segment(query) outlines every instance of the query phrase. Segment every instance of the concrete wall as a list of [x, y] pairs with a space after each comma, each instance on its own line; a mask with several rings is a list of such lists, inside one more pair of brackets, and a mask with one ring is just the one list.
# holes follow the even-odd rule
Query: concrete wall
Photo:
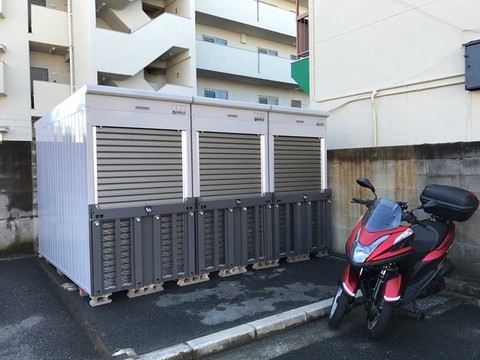
[[13, 254], [22, 253], [32, 253], [34, 249], [34, 242], [37, 237], [36, 220], [33, 213], [32, 198], [32, 189], [31, 142], [16, 142], [4, 141], [0, 146], [0, 257]]
[[[219, 29], [214, 27], [200, 24], [196, 24], [196, 40], [203, 40], [203, 36], [210, 36], [222, 39], [227, 40], [227, 46], [230, 47], [251, 51], [258, 54], [258, 48], [261, 48], [278, 51], [278, 56], [290, 59], [290, 55], [296, 55], [296, 47], [292, 45], [288, 45], [257, 37], [244, 35], [244, 42], [242, 43], [242, 38], [240, 33], [236, 32]], [[241, 67], [242, 65], [240, 62], [234, 65]]]
[[45, 53], [30, 51], [30, 67], [48, 68], [48, 76], [49, 82], [54, 82], [64, 84], [70, 84], [70, 70], [68, 62], [65, 61], [64, 56], [51, 55]]
[[[352, 228], [365, 208], [359, 205], [350, 203], [351, 197], [360, 197], [367, 198], [371, 196], [371, 192], [356, 185], [357, 177], [368, 177], [375, 187], [379, 197], [386, 197], [409, 202], [410, 209], [420, 204], [419, 195], [427, 184], [440, 184], [460, 187], [476, 192], [480, 198], [480, 142], [462, 142], [460, 143], [354, 149], [328, 151], [329, 171], [329, 185], [332, 189], [334, 202], [332, 223], [333, 229], [333, 251], [343, 253], [346, 240]], [[457, 223], [456, 240], [450, 254], [450, 258], [456, 266], [454, 276], [467, 280], [480, 280], [480, 211], [477, 211], [471, 219], [464, 223]], [[418, 212], [419, 218], [426, 215], [422, 212]]]
[[480, 140], [480, 92], [469, 92], [464, 89], [465, 58], [462, 44], [479, 38], [480, 19], [477, 15], [480, 11], [480, 2], [476, 0], [445, 0], [439, 1], [417, 0], [346, 0], [340, 1], [310, 0], [310, 75], [312, 107], [331, 111], [328, 133], [330, 148], [346, 148], [401, 145]]

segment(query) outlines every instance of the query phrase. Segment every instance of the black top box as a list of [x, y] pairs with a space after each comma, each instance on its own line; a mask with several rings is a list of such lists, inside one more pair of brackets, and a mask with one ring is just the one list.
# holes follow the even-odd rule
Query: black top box
[[457, 187], [441, 185], [427, 185], [420, 196], [420, 201], [424, 204], [431, 200], [436, 201], [438, 205], [424, 209], [425, 212], [444, 219], [459, 222], [465, 222], [472, 216], [479, 206], [479, 200], [474, 193]]

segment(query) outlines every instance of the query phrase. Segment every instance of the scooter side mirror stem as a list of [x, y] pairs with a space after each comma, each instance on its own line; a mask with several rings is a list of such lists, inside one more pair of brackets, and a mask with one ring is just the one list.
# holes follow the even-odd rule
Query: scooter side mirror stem
[[377, 197], [374, 186], [371, 183], [367, 178], [358, 178], [356, 181], [359, 186], [367, 188], [371, 190], [375, 196], [375, 199], [377, 199]]

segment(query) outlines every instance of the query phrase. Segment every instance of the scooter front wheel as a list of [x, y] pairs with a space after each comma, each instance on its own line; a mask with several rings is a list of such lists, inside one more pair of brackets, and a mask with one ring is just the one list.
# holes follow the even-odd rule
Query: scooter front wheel
[[383, 334], [390, 320], [394, 305], [391, 303], [385, 302], [383, 295], [381, 299], [377, 304], [373, 305], [369, 312], [367, 316], [367, 332], [370, 339], [379, 339]]
[[340, 285], [334, 298], [331, 307], [329, 317], [328, 324], [333, 330], [338, 328], [343, 317], [346, 312], [347, 312], [349, 303], [349, 297], [343, 290], [341, 285]]

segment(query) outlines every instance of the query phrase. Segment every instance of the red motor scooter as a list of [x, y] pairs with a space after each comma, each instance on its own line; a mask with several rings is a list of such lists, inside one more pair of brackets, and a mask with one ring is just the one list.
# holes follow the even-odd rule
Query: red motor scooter
[[[345, 266], [338, 290], [332, 303], [328, 322], [331, 328], [338, 328], [344, 314], [350, 310], [358, 290], [365, 296], [367, 316], [366, 329], [370, 338], [377, 339], [383, 334], [389, 321], [394, 307], [411, 302], [418, 320], [425, 317], [416, 307], [416, 299], [432, 295], [441, 291], [445, 286], [444, 276], [453, 269], [450, 263], [446, 261], [448, 253], [453, 243], [455, 234], [455, 222], [463, 222], [469, 219], [478, 208], [479, 201], [474, 193], [455, 187], [439, 185], [428, 185], [420, 195], [421, 206], [409, 212], [407, 202], [396, 202], [386, 198], [378, 199], [374, 187], [368, 179], [361, 178], [356, 181], [360, 186], [370, 189], [376, 197], [372, 200], [353, 198], [352, 203], [365, 205], [368, 209], [355, 226], [346, 244], [346, 253], [349, 264]], [[412, 211], [422, 209], [427, 213], [432, 214], [430, 218], [419, 221]]]

